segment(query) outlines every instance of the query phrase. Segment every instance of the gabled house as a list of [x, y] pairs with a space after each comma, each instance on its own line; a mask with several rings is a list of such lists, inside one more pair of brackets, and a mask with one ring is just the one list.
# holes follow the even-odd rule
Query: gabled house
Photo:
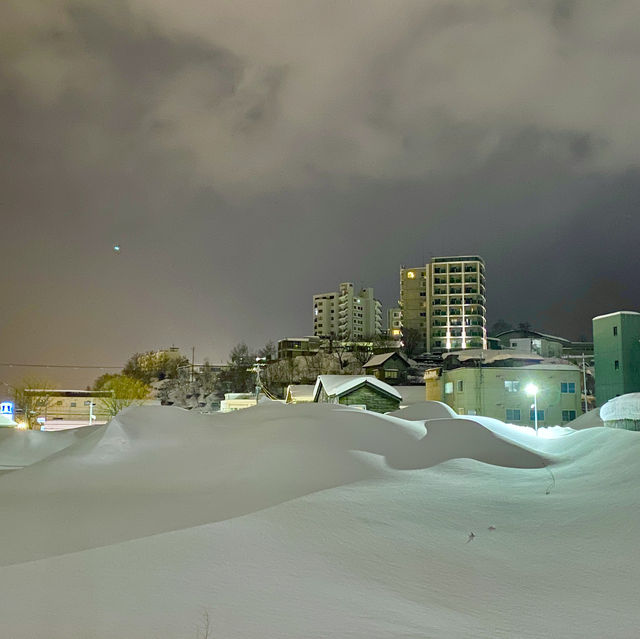
[[364, 365], [363, 367], [368, 375], [374, 375], [376, 378], [393, 385], [406, 383], [408, 370], [411, 366], [409, 359], [401, 352], [389, 352], [372, 356]]
[[363, 407], [372, 411], [382, 413], [398, 410], [402, 397], [398, 391], [391, 386], [373, 376], [341, 375], [319, 375], [314, 390], [313, 401], [317, 403], [330, 403]]

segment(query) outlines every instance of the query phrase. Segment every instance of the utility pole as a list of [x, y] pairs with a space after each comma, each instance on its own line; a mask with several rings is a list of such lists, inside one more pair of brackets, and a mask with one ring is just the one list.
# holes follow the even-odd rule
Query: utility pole
[[256, 373], [256, 384], [255, 388], [256, 398], [256, 405], [258, 402], [259, 394], [261, 389], [261, 385], [260, 374], [261, 368], [266, 365], [266, 357], [256, 357], [256, 363], [254, 369]]
[[587, 393], [586, 378], [586, 368], [585, 355], [586, 354], [582, 353], [582, 369], [584, 401], [584, 412], [587, 413], [588, 411]]
[[192, 352], [191, 371], [190, 382], [193, 383], [194, 379], [194, 372], [195, 352], [195, 346], [192, 346]]

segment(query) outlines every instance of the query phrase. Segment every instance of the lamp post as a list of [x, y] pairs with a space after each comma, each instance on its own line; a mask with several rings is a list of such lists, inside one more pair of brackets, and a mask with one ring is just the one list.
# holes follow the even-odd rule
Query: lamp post
[[529, 395], [534, 397], [534, 405], [533, 403], [534, 410], [534, 424], [536, 435], [538, 435], [538, 422], [537, 399], [537, 394], [539, 390], [537, 386], [533, 383], [529, 383], [525, 388], [525, 392]]

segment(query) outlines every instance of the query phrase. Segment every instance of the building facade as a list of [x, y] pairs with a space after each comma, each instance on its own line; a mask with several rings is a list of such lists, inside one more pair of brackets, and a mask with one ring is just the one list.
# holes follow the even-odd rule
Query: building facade
[[425, 267], [409, 268], [400, 268], [400, 299], [402, 330], [405, 343], [410, 339], [417, 340], [416, 350], [436, 353], [469, 348], [487, 348], [486, 319], [486, 286], [484, 260], [478, 256], [454, 256], [450, 257], [434, 257]]
[[402, 333], [402, 312], [400, 307], [395, 307], [387, 309], [387, 323], [386, 328], [388, 337], [396, 340], [401, 339]]
[[612, 398], [629, 393], [640, 392], [640, 313], [628, 311], [620, 311], [593, 318], [594, 357], [595, 365], [596, 404], [601, 407]]
[[347, 405], [363, 408], [372, 411], [382, 413], [398, 410], [402, 397], [396, 389], [372, 376], [330, 375], [320, 375], [317, 379], [313, 395], [315, 403], [327, 403]]
[[535, 421], [533, 398], [524, 391], [528, 384], [535, 384], [539, 389], [536, 398], [539, 427], [566, 424], [582, 414], [581, 373], [580, 368], [572, 364], [559, 364], [546, 361], [542, 357], [511, 354], [494, 351], [469, 352], [464, 356], [453, 353], [446, 357], [442, 369], [431, 369], [425, 373], [426, 399], [443, 401], [459, 414], [492, 417], [515, 425], [533, 426]]
[[315, 355], [320, 351], [321, 347], [322, 341], [319, 337], [309, 336], [310, 337], [287, 338], [279, 340], [277, 344], [277, 359], [288, 359], [302, 355], [310, 356]]
[[358, 341], [380, 336], [382, 332], [382, 309], [381, 304], [374, 296], [373, 288], [363, 288], [357, 293], [353, 284], [348, 282], [340, 284], [339, 291], [328, 293], [313, 295], [314, 331], [314, 336], [334, 337], [341, 340]]

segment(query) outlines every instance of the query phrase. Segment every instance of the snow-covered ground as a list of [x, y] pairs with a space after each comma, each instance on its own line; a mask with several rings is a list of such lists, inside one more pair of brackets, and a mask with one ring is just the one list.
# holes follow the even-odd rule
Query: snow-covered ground
[[200, 415], [174, 408], [150, 407], [130, 409], [105, 426], [59, 433], [13, 432], [0, 440], [0, 527], [0, 636], [10, 638], [192, 638], [204, 635], [207, 616], [210, 638], [265, 638], [636, 637], [640, 626], [637, 592], [640, 558], [636, 547], [640, 521], [640, 433], [602, 428], [541, 430], [540, 435], [487, 418], [454, 418], [441, 409], [428, 412], [426, 426], [412, 406], [409, 420], [336, 406], [277, 404], [228, 414]]

